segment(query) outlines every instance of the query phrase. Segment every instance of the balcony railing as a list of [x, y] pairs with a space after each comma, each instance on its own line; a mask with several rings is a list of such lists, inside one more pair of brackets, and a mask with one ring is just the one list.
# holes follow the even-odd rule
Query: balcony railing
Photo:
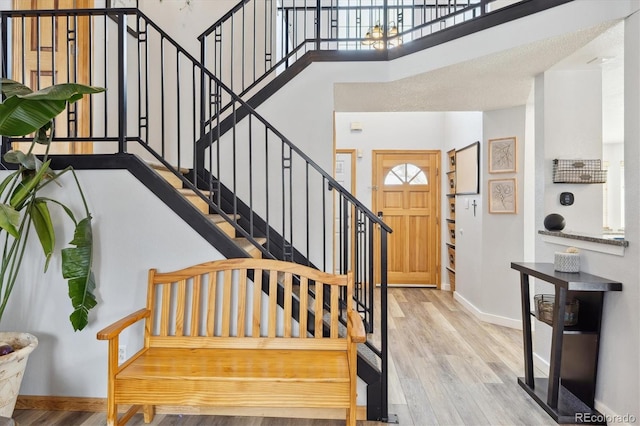
[[471, 20], [510, 5], [528, 0], [280, 0], [241, 0], [238, 4], [199, 36], [201, 44], [201, 62], [233, 91], [243, 97], [257, 92], [262, 86], [310, 51], [348, 51], [352, 52], [400, 50], [414, 41]]

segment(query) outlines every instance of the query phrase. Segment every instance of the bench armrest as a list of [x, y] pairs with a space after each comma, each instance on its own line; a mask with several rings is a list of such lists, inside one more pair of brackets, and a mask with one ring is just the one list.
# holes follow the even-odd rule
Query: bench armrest
[[352, 341], [356, 343], [362, 343], [366, 342], [366, 335], [363, 322], [361, 316], [355, 311], [353, 310], [348, 312], [348, 321], [350, 325], [350, 336]]
[[110, 325], [106, 327], [102, 330], [97, 333], [97, 340], [109, 340], [119, 335], [121, 331], [133, 324], [150, 316], [150, 309], [143, 308], [126, 316]]

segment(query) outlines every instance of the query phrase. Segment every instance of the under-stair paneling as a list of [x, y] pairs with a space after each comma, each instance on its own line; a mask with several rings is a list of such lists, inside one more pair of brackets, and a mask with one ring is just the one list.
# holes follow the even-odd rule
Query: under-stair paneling
[[[94, 269], [97, 286], [98, 305], [90, 315], [90, 324], [84, 332], [75, 333], [67, 319], [72, 310], [64, 290], [68, 284], [61, 277], [59, 257], [53, 257], [47, 274], [42, 274], [43, 261], [40, 248], [35, 244], [30, 245], [26, 255], [34, 259], [34, 268], [23, 268], [18, 279], [21, 284], [16, 287], [3, 320], [3, 328], [28, 330], [39, 338], [39, 348], [31, 355], [21, 390], [22, 395], [81, 395], [85, 397], [106, 397], [107, 358], [104, 343], [95, 339], [96, 331], [129, 312], [145, 305], [147, 270], [154, 267], [171, 270], [187, 266], [193, 262], [201, 262], [224, 258], [221, 254], [133, 176], [126, 170], [108, 170], [82, 171], [76, 172], [85, 192], [89, 208], [93, 215], [94, 233]], [[56, 185], [50, 185], [40, 195], [52, 195], [79, 212], [82, 208], [82, 201], [71, 197]], [[132, 332], [121, 339], [128, 353], [136, 350]], [[72, 185], [73, 175], [63, 176], [63, 186]], [[52, 210], [54, 220], [63, 219], [64, 212]], [[72, 228], [66, 221], [63, 226], [66, 235], [70, 235]], [[39, 311], [39, 316], [31, 313], [35, 306]]]

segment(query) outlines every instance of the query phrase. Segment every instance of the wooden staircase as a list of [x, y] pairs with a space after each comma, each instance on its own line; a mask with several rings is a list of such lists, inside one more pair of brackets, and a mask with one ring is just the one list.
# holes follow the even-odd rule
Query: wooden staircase
[[[148, 163], [150, 167], [174, 188], [181, 195], [197, 208], [206, 217], [231, 238], [233, 242], [247, 253], [254, 258], [262, 258], [262, 252], [254, 245], [250, 241], [243, 237], [236, 237], [236, 228], [221, 215], [217, 214], [210, 214], [209, 204], [193, 191], [189, 188], [183, 188], [183, 184], [182, 180], [164, 166], [162, 165]], [[266, 238], [254, 238], [259, 244], [266, 244]], [[180, 168], [180, 173], [186, 175], [189, 171], [188, 169]], [[239, 215], [228, 215], [235, 221], [239, 220]], [[209, 191], [201, 191], [205, 195], [210, 195]]]

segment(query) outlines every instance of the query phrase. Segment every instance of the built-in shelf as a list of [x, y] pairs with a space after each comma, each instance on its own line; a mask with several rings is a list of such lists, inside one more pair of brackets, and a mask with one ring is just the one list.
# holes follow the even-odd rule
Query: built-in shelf
[[623, 256], [625, 251], [625, 248], [629, 246], [629, 241], [622, 239], [601, 238], [588, 235], [575, 233], [539, 230], [538, 234], [542, 235], [543, 241], [566, 246], [572, 246], [587, 250]]
[[448, 171], [446, 172], [448, 184], [448, 189], [445, 200], [448, 206], [448, 217], [446, 218], [448, 235], [446, 245], [447, 249], [448, 263], [447, 269], [449, 282], [451, 291], [455, 291], [455, 264], [456, 260], [455, 251], [455, 203], [456, 191], [455, 187], [456, 183], [456, 150], [452, 149], [447, 152], [448, 160]]

